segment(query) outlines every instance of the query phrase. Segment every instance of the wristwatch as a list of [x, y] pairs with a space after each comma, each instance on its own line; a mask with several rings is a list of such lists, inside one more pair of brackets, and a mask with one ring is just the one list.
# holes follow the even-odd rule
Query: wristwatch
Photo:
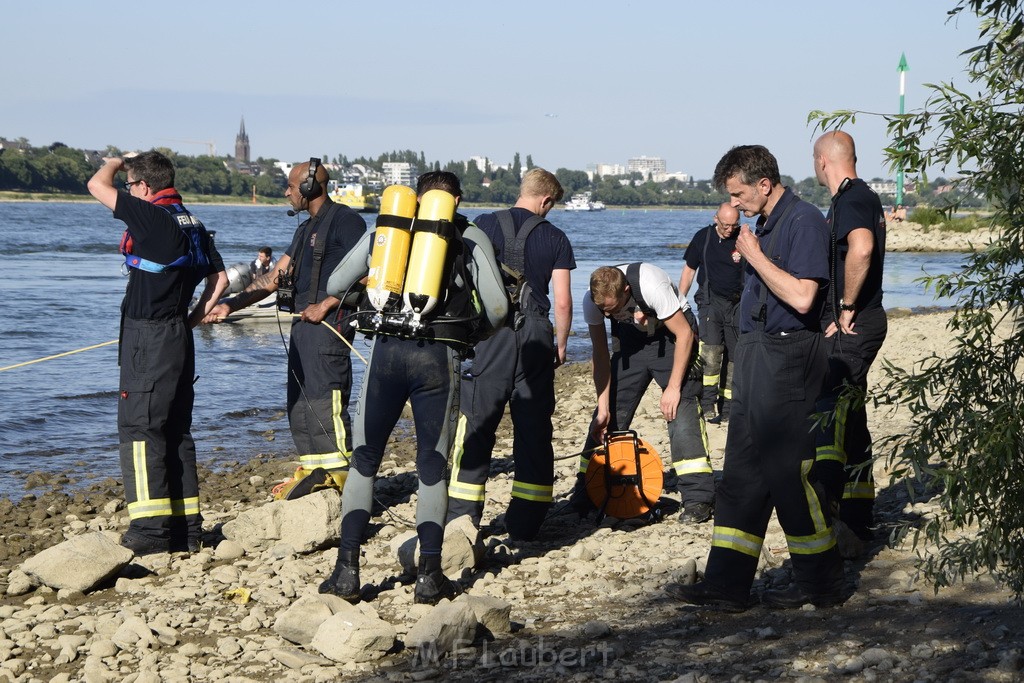
[[846, 304], [844, 300], [840, 298], [839, 304], [839, 308], [843, 311], [848, 311], [852, 312], [856, 310], [855, 305], [851, 304]]

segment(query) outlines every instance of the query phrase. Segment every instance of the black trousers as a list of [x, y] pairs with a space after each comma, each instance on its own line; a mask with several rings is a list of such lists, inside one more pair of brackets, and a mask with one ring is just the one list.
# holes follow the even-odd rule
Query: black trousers
[[718, 405], [720, 388], [723, 384], [722, 380], [723, 362], [725, 366], [724, 399], [730, 401], [732, 397], [732, 377], [734, 370], [735, 347], [738, 336], [737, 314], [739, 302], [709, 293], [710, 300], [706, 299], [698, 302], [698, 310], [700, 341], [700, 352], [703, 368], [703, 396], [701, 403], [706, 412]]
[[798, 331], [784, 334], [742, 333], [737, 344], [736, 373], [722, 479], [718, 487], [712, 544], [705, 573], [706, 581], [739, 600], [746, 600], [753, 580], [767, 527], [773, 508], [785, 533], [796, 580], [803, 590], [812, 595], [839, 591], [843, 585], [843, 570], [830, 521], [823, 507], [823, 494], [809, 481], [815, 454], [812, 415], [827, 369], [821, 333]]
[[184, 318], [167, 320], [140, 320], [124, 318], [119, 352], [120, 366], [120, 387], [118, 407], [118, 425], [120, 462], [130, 520], [130, 531], [149, 538], [182, 541], [200, 536], [202, 520], [199, 508], [199, 491], [195, 446], [191, 432], [195, 372], [193, 333]]
[[862, 310], [855, 319], [854, 336], [839, 332], [824, 340], [829, 363], [824, 390], [817, 402], [816, 411], [820, 413], [836, 413], [833, 421], [822, 424], [816, 435], [816, 454], [815, 475], [824, 485], [832, 507], [838, 504], [839, 518], [861, 537], [867, 539], [874, 522], [873, 515], [875, 488], [871, 465], [872, 455], [871, 437], [867, 422], [866, 399], [868, 372], [887, 335], [887, 317], [883, 307]]
[[[637, 409], [652, 379], [664, 390], [671, 374], [675, 345], [673, 340], [663, 331], [649, 337], [626, 327], [618, 340], [618, 348], [611, 357], [611, 417], [608, 432], [629, 429]], [[667, 423], [672, 463], [684, 506], [691, 503], [712, 503], [715, 498], [715, 483], [707, 446], [706, 428], [699, 404], [702, 389], [701, 380], [687, 370], [675, 419]], [[580, 473], [586, 472], [592, 450], [599, 445], [592, 437], [593, 421], [589, 427], [580, 466]]]
[[457, 352], [440, 342], [402, 339], [379, 335], [374, 341], [353, 419], [353, 436], [354, 448], [351, 467], [342, 493], [341, 551], [358, 550], [370, 518], [373, 500], [373, 483], [382, 461], [388, 439], [398, 421], [407, 400], [411, 403], [417, 444], [416, 467], [419, 480], [416, 519], [421, 554], [437, 554], [441, 553], [447, 505], [447, 466], [458, 422], [460, 393], [459, 375], [460, 363]]
[[553, 499], [554, 465], [551, 418], [555, 408], [553, 326], [545, 313], [529, 312], [520, 330], [505, 328], [476, 346], [472, 365], [462, 377], [461, 401], [464, 437], [456, 446], [449, 492], [449, 519], [468, 513], [479, 525], [485, 502], [485, 489], [495, 443], [495, 434], [508, 404], [513, 427], [514, 482], [505, 520], [506, 527], [515, 538], [532, 539], [538, 533]]
[[[320, 467], [330, 470], [348, 466], [352, 445], [349, 406], [352, 383], [352, 371], [350, 349], [328, 326], [295, 320], [291, 328], [288, 361], [287, 406], [290, 429], [301, 464], [307, 471]], [[354, 329], [348, 325], [341, 325], [341, 332], [350, 343], [354, 338]]]

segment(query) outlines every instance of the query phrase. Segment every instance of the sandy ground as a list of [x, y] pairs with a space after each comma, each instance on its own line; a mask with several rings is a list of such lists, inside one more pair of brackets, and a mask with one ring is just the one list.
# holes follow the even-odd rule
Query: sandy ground
[[[381, 660], [365, 664], [332, 662], [284, 641], [273, 631], [274, 618], [299, 596], [312, 594], [333, 565], [334, 548], [307, 554], [267, 553], [218, 560], [219, 527], [244, 509], [269, 502], [269, 489], [295, 466], [286, 455], [270, 450], [290, 441], [284, 430], [249, 462], [202, 474], [207, 551], [136, 559], [115, 583], [86, 595], [61, 595], [46, 588], [0, 598], [0, 681], [228, 680], [235, 681], [423, 680], [522, 681], [616, 679], [625, 681], [816, 680], [886, 681], [1021, 680], [1024, 669], [1024, 617], [1009, 592], [984, 575], [936, 592], [916, 575], [914, 548], [890, 541], [890, 531], [903, 522], [939, 512], [931, 500], [909, 500], [906, 484], [888, 480], [884, 461], [876, 462], [878, 530], [866, 556], [845, 566], [853, 595], [845, 605], [832, 609], [777, 612], [758, 606], [738, 615], [680, 605], [659, 589], [704, 566], [713, 525], [686, 525], [677, 520], [678, 494], [666, 493], [661, 500], [670, 515], [661, 522], [579, 520], [566, 506], [594, 396], [588, 365], [575, 363], [558, 370], [554, 445], [557, 456], [556, 503], [538, 541], [514, 543], [503, 533], [501, 518], [511, 487], [511, 435], [507, 418], [499, 430], [485, 516], [487, 553], [476, 572], [461, 579], [465, 591], [510, 601], [513, 632], [485, 638], [435, 663], [418, 662], [400, 647]], [[27, 476], [28, 493], [18, 502], [0, 501], [0, 595], [7, 590], [12, 570], [37, 552], [87, 529], [124, 529], [127, 523], [119, 482], [108, 480], [78, 491], [66, 477]], [[380, 589], [371, 606], [402, 635], [420, 615], [387, 544], [410, 527], [415, 514], [412, 436], [395, 434], [377, 485], [378, 503], [364, 550], [364, 580]], [[893, 317], [880, 357], [902, 367], [948, 347], [947, 313]], [[174, 633], [146, 650], [108, 646], [111, 630], [134, 616]], [[768, 533], [755, 590], [789, 580], [786, 543], [774, 521]], [[667, 436], [655, 386], [647, 395], [632, 426], [668, 460]], [[870, 409], [869, 420], [876, 440], [908, 428], [907, 415]], [[727, 426], [708, 426], [713, 465], [720, 471]], [[240, 606], [223, 597], [224, 591], [238, 585], [254, 588], [254, 600]], [[79, 655], [68, 662], [57, 639], [80, 636]], [[870, 382], [882, 379], [877, 361]]]

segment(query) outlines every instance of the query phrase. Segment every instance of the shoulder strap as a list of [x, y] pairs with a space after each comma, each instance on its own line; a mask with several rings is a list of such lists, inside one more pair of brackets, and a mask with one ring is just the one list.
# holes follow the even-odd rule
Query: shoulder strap
[[711, 237], [712, 229], [714, 228], [714, 224], [706, 228], [705, 237], [705, 242], [703, 248], [703, 259], [701, 264], [702, 276], [702, 281], [701, 286], [705, 291], [705, 295], [710, 298], [708, 258], [707, 252]]
[[521, 275], [525, 270], [525, 263], [524, 254], [526, 241], [534, 228], [547, 221], [543, 217], [536, 215], [529, 217], [522, 225], [516, 234], [513, 217], [510, 210], [505, 209], [495, 212], [496, 217], [502, 230], [504, 238], [503, 263]]
[[322, 219], [322, 228], [318, 229], [313, 251], [313, 259], [310, 286], [308, 294], [308, 303], [312, 304], [317, 302], [319, 287], [319, 282], [326, 245], [327, 238], [330, 231], [331, 221], [338, 206], [335, 202], [330, 202], [329, 206]]
[[647, 303], [643, 297], [640, 285], [640, 262], [635, 262], [628, 265], [625, 274], [628, 285], [629, 284], [633, 299], [644, 313], [649, 316], [656, 316], [655, 312]]

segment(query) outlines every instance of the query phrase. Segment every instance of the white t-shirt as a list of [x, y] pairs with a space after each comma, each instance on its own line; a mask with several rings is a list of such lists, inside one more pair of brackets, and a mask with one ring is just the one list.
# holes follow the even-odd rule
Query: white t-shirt
[[[663, 324], [662, 322], [681, 310], [685, 311], [689, 309], [689, 304], [685, 297], [680, 297], [676, 286], [665, 272], [658, 267], [647, 263], [641, 263], [639, 273], [639, 283], [643, 299], [648, 307], [654, 310], [657, 320], [648, 319], [644, 326], [635, 321], [634, 312], [639, 308], [632, 294], [622, 309], [612, 317], [620, 322], [631, 323], [638, 329], [644, 331], [650, 336]], [[603, 325], [605, 317], [588, 292], [583, 298], [583, 306], [584, 320], [587, 325]], [[616, 266], [625, 274], [628, 265]]]

